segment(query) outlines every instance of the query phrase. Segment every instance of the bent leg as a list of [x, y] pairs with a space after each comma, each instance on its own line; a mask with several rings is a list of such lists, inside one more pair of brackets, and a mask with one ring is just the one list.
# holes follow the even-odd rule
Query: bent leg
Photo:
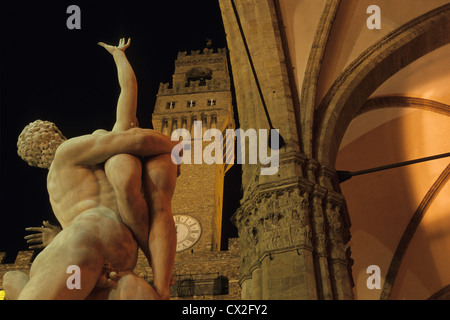
[[144, 253], [148, 259], [150, 258], [148, 246], [149, 224], [149, 220], [147, 204], [141, 192], [141, 187], [142, 167], [141, 160], [134, 156], [126, 154], [121, 154], [113, 157], [108, 160], [105, 165], [105, 172], [107, 177], [114, 189], [116, 194], [119, 212], [123, 223], [127, 225]]
[[5, 300], [17, 300], [20, 294], [25, 286], [29, 280], [29, 276], [25, 273], [21, 271], [8, 271], [3, 277], [3, 285], [5, 292]]
[[[36, 258], [30, 270], [30, 279], [23, 289], [18, 298], [19, 300], [52, 299], [85, 299], [94, 287], [101, 272], [103, 263], [102, 247], [98, 238], [95, 233], [89, 230], [89, 226], [82, 224], [73, 224], [59, 233], [55, 238]], [[80, 269], [80, 281], [81, 285], [80, 289], [69, 289], [67, 285], [67, 281], [71, 274], [68, 270], [68, 266], [77, 265]]]
[[175, 257], [176, 247], [176, 231], [172, 213], [171, 200], [175, 187], [177, 175], [177, 167], [171, 160], [170, 154], [166, 154], [150, 158], [145, 161], [143, 167], [144, 173], [143, 177], [144, 185], [144, 190], [149, 210], [150, 220], [149, 246], [154, 279], [154, 288], [161, 298], [165, 299], [169, 298], [170, 281], [171, 281]]

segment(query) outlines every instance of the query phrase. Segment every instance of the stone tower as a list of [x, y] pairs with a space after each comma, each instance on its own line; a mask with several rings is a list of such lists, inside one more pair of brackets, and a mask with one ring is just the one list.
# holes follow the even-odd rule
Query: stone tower
[[[204, 157], [200, 163], [193, 158], [196, 153], [202, 152], [216, 139], [212, 137], [210, 142], [201, 138], [208, 129], [217, 129], [224, 136], [225, 129], [234, 129], [234, 121], [231, 90], [226, 49], [220, 49], [216, 52], [206, 47], [203, 51], [180, 52], [176, 60], [172, 84], [160, 84], [152, 119], [154, 129], [169, 135], [177, 129], [186, 129], [190, 136], [190, 151], [185, 145], [183, 162], [172, 201], [173, 214], [177, 229], [177, 252], [174, 270], [175, 285], [171, 289], [172, 298], [219, 299], [240, 299], [240, 289], [238, 284], [239, 260], [237, 241], [230, 241], [227, 251], [221, 251], [222, 223], [223, 191], [225, 173], [232, 166], [224, 160], [207, 165]], [[186, 155], [191, 152], [190, 165]], [[215, 156], [215, 151], [211, 154]]]
[[[194, 163], [194, 154], [207, 146], [210, 142], [202, 142], [200, 138], [206, 130], [213, 128], [223, 131], [228, 128], [234, 128], [232, 97], [230, 89], [230, 79], [228, 69], [226, 49], [220, 49], [215, 54], [212, 49], [205, 48], [202, 53], [194, 50], [189, 56], [186, 52], [180, 52], [175, 63], [172, 87], [167, 84], [161, 84], [158, 93], [153, 116], [153, 128], [170, 136], [174, 130], [182, 128], [189, 131], [192, 139], [191, 148], [192, 160], [190, 164], [182, 164], [181, 170], [182, 174], [178, 180], [173, 202], [174, 214], [178, 232], [191, 234], [185, 241], [178, 243], [178, 253], [188, 249], [196, 251], [200, 250], [220, 251], [223, 187], [224, 174], [228, 168], [224, 165], [207, 164], [203, 161]], [[201, 124], [195, 138], [194, 125], [196, 121]], [[191, 224], [195, 224], [195, 230], [190, 229]]]

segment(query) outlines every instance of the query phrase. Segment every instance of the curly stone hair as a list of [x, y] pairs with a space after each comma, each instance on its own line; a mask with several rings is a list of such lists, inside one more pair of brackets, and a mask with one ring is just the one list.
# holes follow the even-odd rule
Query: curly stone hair
[[17, 144], [18, 151], [18, 155], [31, 166], [42, 168], [49, 168], [54, 158], [55, 153], [57, 149], [63, 142], [67, 140], [56, 126], [54, 123], [48, 121], [36, 120], [25, 127], [19, 136]]

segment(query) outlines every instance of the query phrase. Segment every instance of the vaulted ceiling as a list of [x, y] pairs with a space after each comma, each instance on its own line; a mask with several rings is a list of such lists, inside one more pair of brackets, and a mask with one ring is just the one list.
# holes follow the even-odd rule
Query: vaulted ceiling
[[[341, 184], [342, 191], [347, 201], [352, 222], [352, 256], [355, 261], [353, 268], [356, 299], [407, 298], [425, 299], [450, 284], [449, 258], [450, 242], [450, 215], [449, 159], [445, 158], [412, 166], [359, 177]], [[450, 152], [450, 116], [450, 44], [444, 44], [417, 58], [410, 59], [421, 48], [412, 46], [410, 52], [399, 60], [409, 62], [373, 89], [361, 106], [357, 106], [358, 114], [347, 115], [349, 123], [339, 147], [336, 169], [354, 171], [441, 153]], [[449, 9], [447, 0], [381, 0], [375, 2], [381, 9], [381, 29], [369, 29], [365, 24], [370, 15], [366, 10], [375, 1], [367, 0], [324, 1], [306, 0], [279, 0], [296, 86], [300, 96], [303, 119], [303, 135], [309, 135], [308, 128], [314, 126], [314, 120], [305, 120], [320, 108], [336, 81], [359, 59], [377, 44], [401, 29], [409, 33], [407, 26], [413, 20], [437, 8]], [[383, 290], [369, 291], [364, 283], [367, 278], [366, 269], [371, 263], [381, 266], [383, 281]], [[306, 153], [313, 152], [314, 146], [306, 147]], [[435, 33], [444, 32], [437, 24]], [[336, 90], [335, 95], [343, 94]]]

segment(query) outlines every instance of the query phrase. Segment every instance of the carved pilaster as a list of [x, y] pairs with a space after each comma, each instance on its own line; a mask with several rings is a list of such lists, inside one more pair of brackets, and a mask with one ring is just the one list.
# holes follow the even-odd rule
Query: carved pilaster
[[317, 172], [320, 166], [318, 162], [317, 161], [313, 159], [309, 159], [306, 166], [307, 168], [307, 176], [309, 180], [310, 181], [316, 183], [317, 181]]
[[316, 273], [318, 281], [317, 288], [319, 299], [329, 300], [333, 298], [333, 292], [330, 278], [328, 262], [328, 246], [327, 225], [325, 216], [323, 210], [323, 200], [327, 191], [325, 188], [315, 185], [312, 198], [313, 221], [315, 241], [315, 257]]
[[328, 233], [330, 253], [330, 261], [333, 285], [335, 289], [335, 298], [340, 300], [347, 299], [353, 299], [351, 273], [349, 272], [351, 263], [348, 258], [346, 244], [348, 240], [346, 236], [349, 232], [347, 227], [342, 218], [342, 214], [345, 201], [342, 195], [333, 192], [329, 192], [325, 201], [325, 213], [328, 224]]
[[330, 255], [331, 260], [335, 260], [339, 259], [345, 262], [345, 246], [343, 240], [343, 230], [342, 223], [339, 212], [340, 212], [340, 205], [334, 202], [327, 199], [326, 203], [326, 207], [325, 211], [329, 227], [329, 231]]
[[335, 170], [333, 170], [327, 167], [323, 166], [321, 166], [318, 173], [318, 184], [330, 190], [334, 190], [334, 181], [336, 174]]
[[250, 269], [255, 263], [257, 259], [256, 250], [256, 244], [258, 243], [258, 239], [255, 235], [255, 228], [253, 227], [253, 223], [255, 220], [255, 214], [256, 208], [252, 211], [248, 211], [244, 212], [242, 206], [236, 213], [236, 218], [235, 223], [237, 227], [240, 240], [239, 242], [240, 250], [241, 262], [241, 266], [240, 266], [242, 278], [251, 277]]
[[327, 191], [317, 186], [314, 189], [312, 196], [312, 201], [313, 221], [315, 237], [315, 248], [316, 256], [321, 257], [328, 257], [327, 248], [328, 240], [326, 232], [326, 222], [322, 207], [322, 203], [326, 192]]

